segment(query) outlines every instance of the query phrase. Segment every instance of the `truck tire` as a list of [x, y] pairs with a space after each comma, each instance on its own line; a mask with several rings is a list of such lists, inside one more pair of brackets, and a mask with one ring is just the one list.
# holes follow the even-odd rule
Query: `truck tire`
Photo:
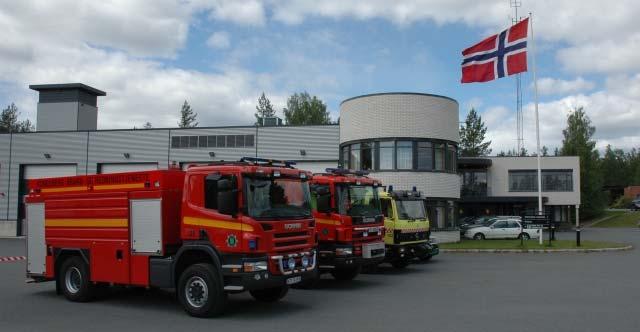
[[90, 281], [89, 268], [83, 259], [78, 256], [71, 256], [64, 260], [61, 265], [58, 274], [58, 282], [65, 297], [69, 300], [75, 302], [86, 302], [91, 300], [95, 293], [95, 287], [91, 281]]
[[200, 263], [189, 266], [181, 275], [179, 279], [177, 293], [180, 303], [188, 314], [195, 317], [213, 317], [222, 314], [226, 306], [227, 299], [227, 295], [224, 290], [223, 280], [220, 273], [216, 270], [212, 264], [204, 263]]
[[251, 296], [258, 301], [263, 302], [272, 303], [270, 302], [275, 302], [281, 299], [288, 293], [289, 287], [285, 286], [281, 286], [279, 287], [271, 288], [255, 290], [250, 291]]
[[394, 268], [399, 269], [403, 269], [407, 267], [410, 263], [407, 259], [398, 259], [400, 260], [395, 260], [391, 262], [391, 264]]
[[336, 280], [345, 281], [353, 280], [360, 272], [360, 267], [355, 267], [357, 268], [338, 268], [334, 269], [330, 272], [331, 274]]
[[530, 239], [530, 235], [527, 233], [521, 233], [518, 238], [520, 239], [521, 238], [525, 240], [529, 240]]

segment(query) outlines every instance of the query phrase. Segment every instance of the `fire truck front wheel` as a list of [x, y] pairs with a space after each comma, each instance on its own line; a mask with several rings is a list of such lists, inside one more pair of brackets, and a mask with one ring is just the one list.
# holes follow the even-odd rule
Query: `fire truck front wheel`
[[89, 269], [84, 260], [78, 256], [71, 256], [64, 260], [61, 265], [58, 275], [58, 282], [62, 289], [63, 294], [68, 300], [76, 302], [86, 302], [92, 299], [94, 292], [94, 286], [90, 280]]
[[188, 314], [195, 317], [213, 317], [222, 314], [226, 306], [227, 294], [224, 292], [222, 276], [211, 264], [201, 263], [190, 266], [181, 274], [178, 284], [178, 297], [181, 304]]
[[261, 302], [275, 302], [283, 298], [288, 292], [289, 286], [282, 286], [278, 287], [265, 289], [253, 290], [249, 293], [257, 300]]

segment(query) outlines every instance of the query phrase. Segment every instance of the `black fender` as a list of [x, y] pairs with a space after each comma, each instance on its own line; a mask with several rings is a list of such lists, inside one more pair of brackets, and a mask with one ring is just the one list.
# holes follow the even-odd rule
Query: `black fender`
[[196, 251], [212, 262], [216, 270], [220, 272], [220, 276], [222, 276], [221, 263], [221, 257], [219, 252], [210, 242], [202, 240], [195, 241], [187, 241], [179, 248], [175, 255], [168, 257], [151, 257], [149, 261], [149, 285], [160, 288], [175, 288], [180, 277], [180, 273], [189, 265], [183, 265], [184, 254]]
[[54, 267], [53, 272], [54, 272], [56, 288], [56, 292], [59, 296], [62, 292], [59, 278], [57, 276], [59, 267], [62, 262], [59, 258], [62, 256], [80, 256], [90, 269], [90, 253], [89, 249], [71, 248], [53, 248], [54, 263]]

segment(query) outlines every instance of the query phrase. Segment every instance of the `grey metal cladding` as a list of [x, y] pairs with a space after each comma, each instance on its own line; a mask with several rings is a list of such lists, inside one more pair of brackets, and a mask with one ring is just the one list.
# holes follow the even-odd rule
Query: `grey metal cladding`
[[93, 106], [84, 104], [80, 104], [78, 107], [77, 122], [77, 126], [78, 130], [97, 130], [97, 108]]
[[97, 106], [97, 96], [93, 95], [81, 90], [75, 89], [66, 89], [64, 90], [44, 90], [40, 91], [39, 96], [39, 103], [46, 103], [69, 102], [78, 102], [86, 104], [93, 106]]
[[[256, 155], [255, 138], [253, 147], [246, 147], [240, 148], [232, 147], [182, 148], [171, 148], [169, 160], [179, 162], [196, 162], [217, 161], [221, 160], [230, 161], [237, 160], [242, 157]], [[222, 135], [256, 135], [256, 127], [246, 127], [217, 128], [189, 129], [171, 129], [171, 136], [199, 136]], [[215, 152], [215, 158], [209, 155], [210, 152]]]
[[[325, 125], [323, 126], [299, 126], [271, 127], [260, 127], [258, 130], [258, 157], [291, 160], [338, 160], [339, 132], [339, 125]], [[305, 150], [305, 155], [300, 154], [300, 150]]]
[[4, 196], [0, 195], [0, 220], [7, 219], [8, 197], [10, 195], [8, 186], [9, 184], [9, 170], [11, 134], [1, 134], [0, 137], [0, 193], [4, 193]]
[[36, 123], [37, 131], [51, 131], [78, 130], [78, 110], [79, 104], [76, 102], [61, 102], [59, 103], [40, 103], [37, 107], [37, 121]]
[[[125, 163], [148, 162], [157, 162], [160, 169], [166, 169], [168, 164], [169, 130], [130, 130], [126, 131], [105, 131], [89, 132], [89, 148], [88, 157], [89, 163], [88, 174], [95, 174], [97, 171], [97, 164], [104, 163]], [[125, 153], [129, 153], [129, 158], [125, 158]]]
[[[8, 219], [15, 221], [17, 212], [15, 208], [18, 203], [17, 190], [19, 182], [20, 165], [49, 164], [77, 164], [77, 174], [85, 174], [87, 142], [87, 132], [35, 133], [13, 133], [11, 169], [11, 183], [9, 203], [10, 208]], [[50, 155], [49, 159], [45, 158], [45, 154]]]

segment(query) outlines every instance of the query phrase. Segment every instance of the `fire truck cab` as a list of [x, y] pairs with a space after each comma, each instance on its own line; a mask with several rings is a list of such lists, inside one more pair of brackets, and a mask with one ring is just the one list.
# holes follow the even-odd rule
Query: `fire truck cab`
[[311, 186], [318, 239], [318, 255], [319, 273], [330, 272], [337, 280], [349, 280], [356, 277], [363, 266], [376, 265], [383, 261], [385, 256], [385, 248], [383, 240], [384, 232], [384, 219], [381, 211], [377, 187], [381, 186], [378, 180], [367, 177], [365, 172], [328, 168], [326, 173], [314, 174]]
[[397, 268], [403, 268], [410, 264], [413, 259], [428, 260], [439, 253], [438, 245], [430, 242], [430, 226], [421, 192], [414, 190], [402, 190], [394, 191], [391, 186], [388, 192], [380, 192], [382, 210], [385, 217], [385, 229], [386, 261]]
[[29, 182], [30, 194], [26, 197], [27, 225], [28, 281], [56, 281], [56, 290], [72, 301], [86, 302], [91, 299], [97, 286], [114, 284], [147, 287], [174, 288], [181, 304], [190, 315], [204, 317], [219, 315], [224, 310], [228, 294], [248, 291], [259, 301], [276, 301], [286, 295], [289, 286], [316, 275], [316, 239], [308, 181], [312, 174], [292, 168], [290, 163], [243, 157], [240, 162], [215, 162], [206, 166], [189, 167], [185, 172], [177, 168], [153, 171], [40, 179]]

